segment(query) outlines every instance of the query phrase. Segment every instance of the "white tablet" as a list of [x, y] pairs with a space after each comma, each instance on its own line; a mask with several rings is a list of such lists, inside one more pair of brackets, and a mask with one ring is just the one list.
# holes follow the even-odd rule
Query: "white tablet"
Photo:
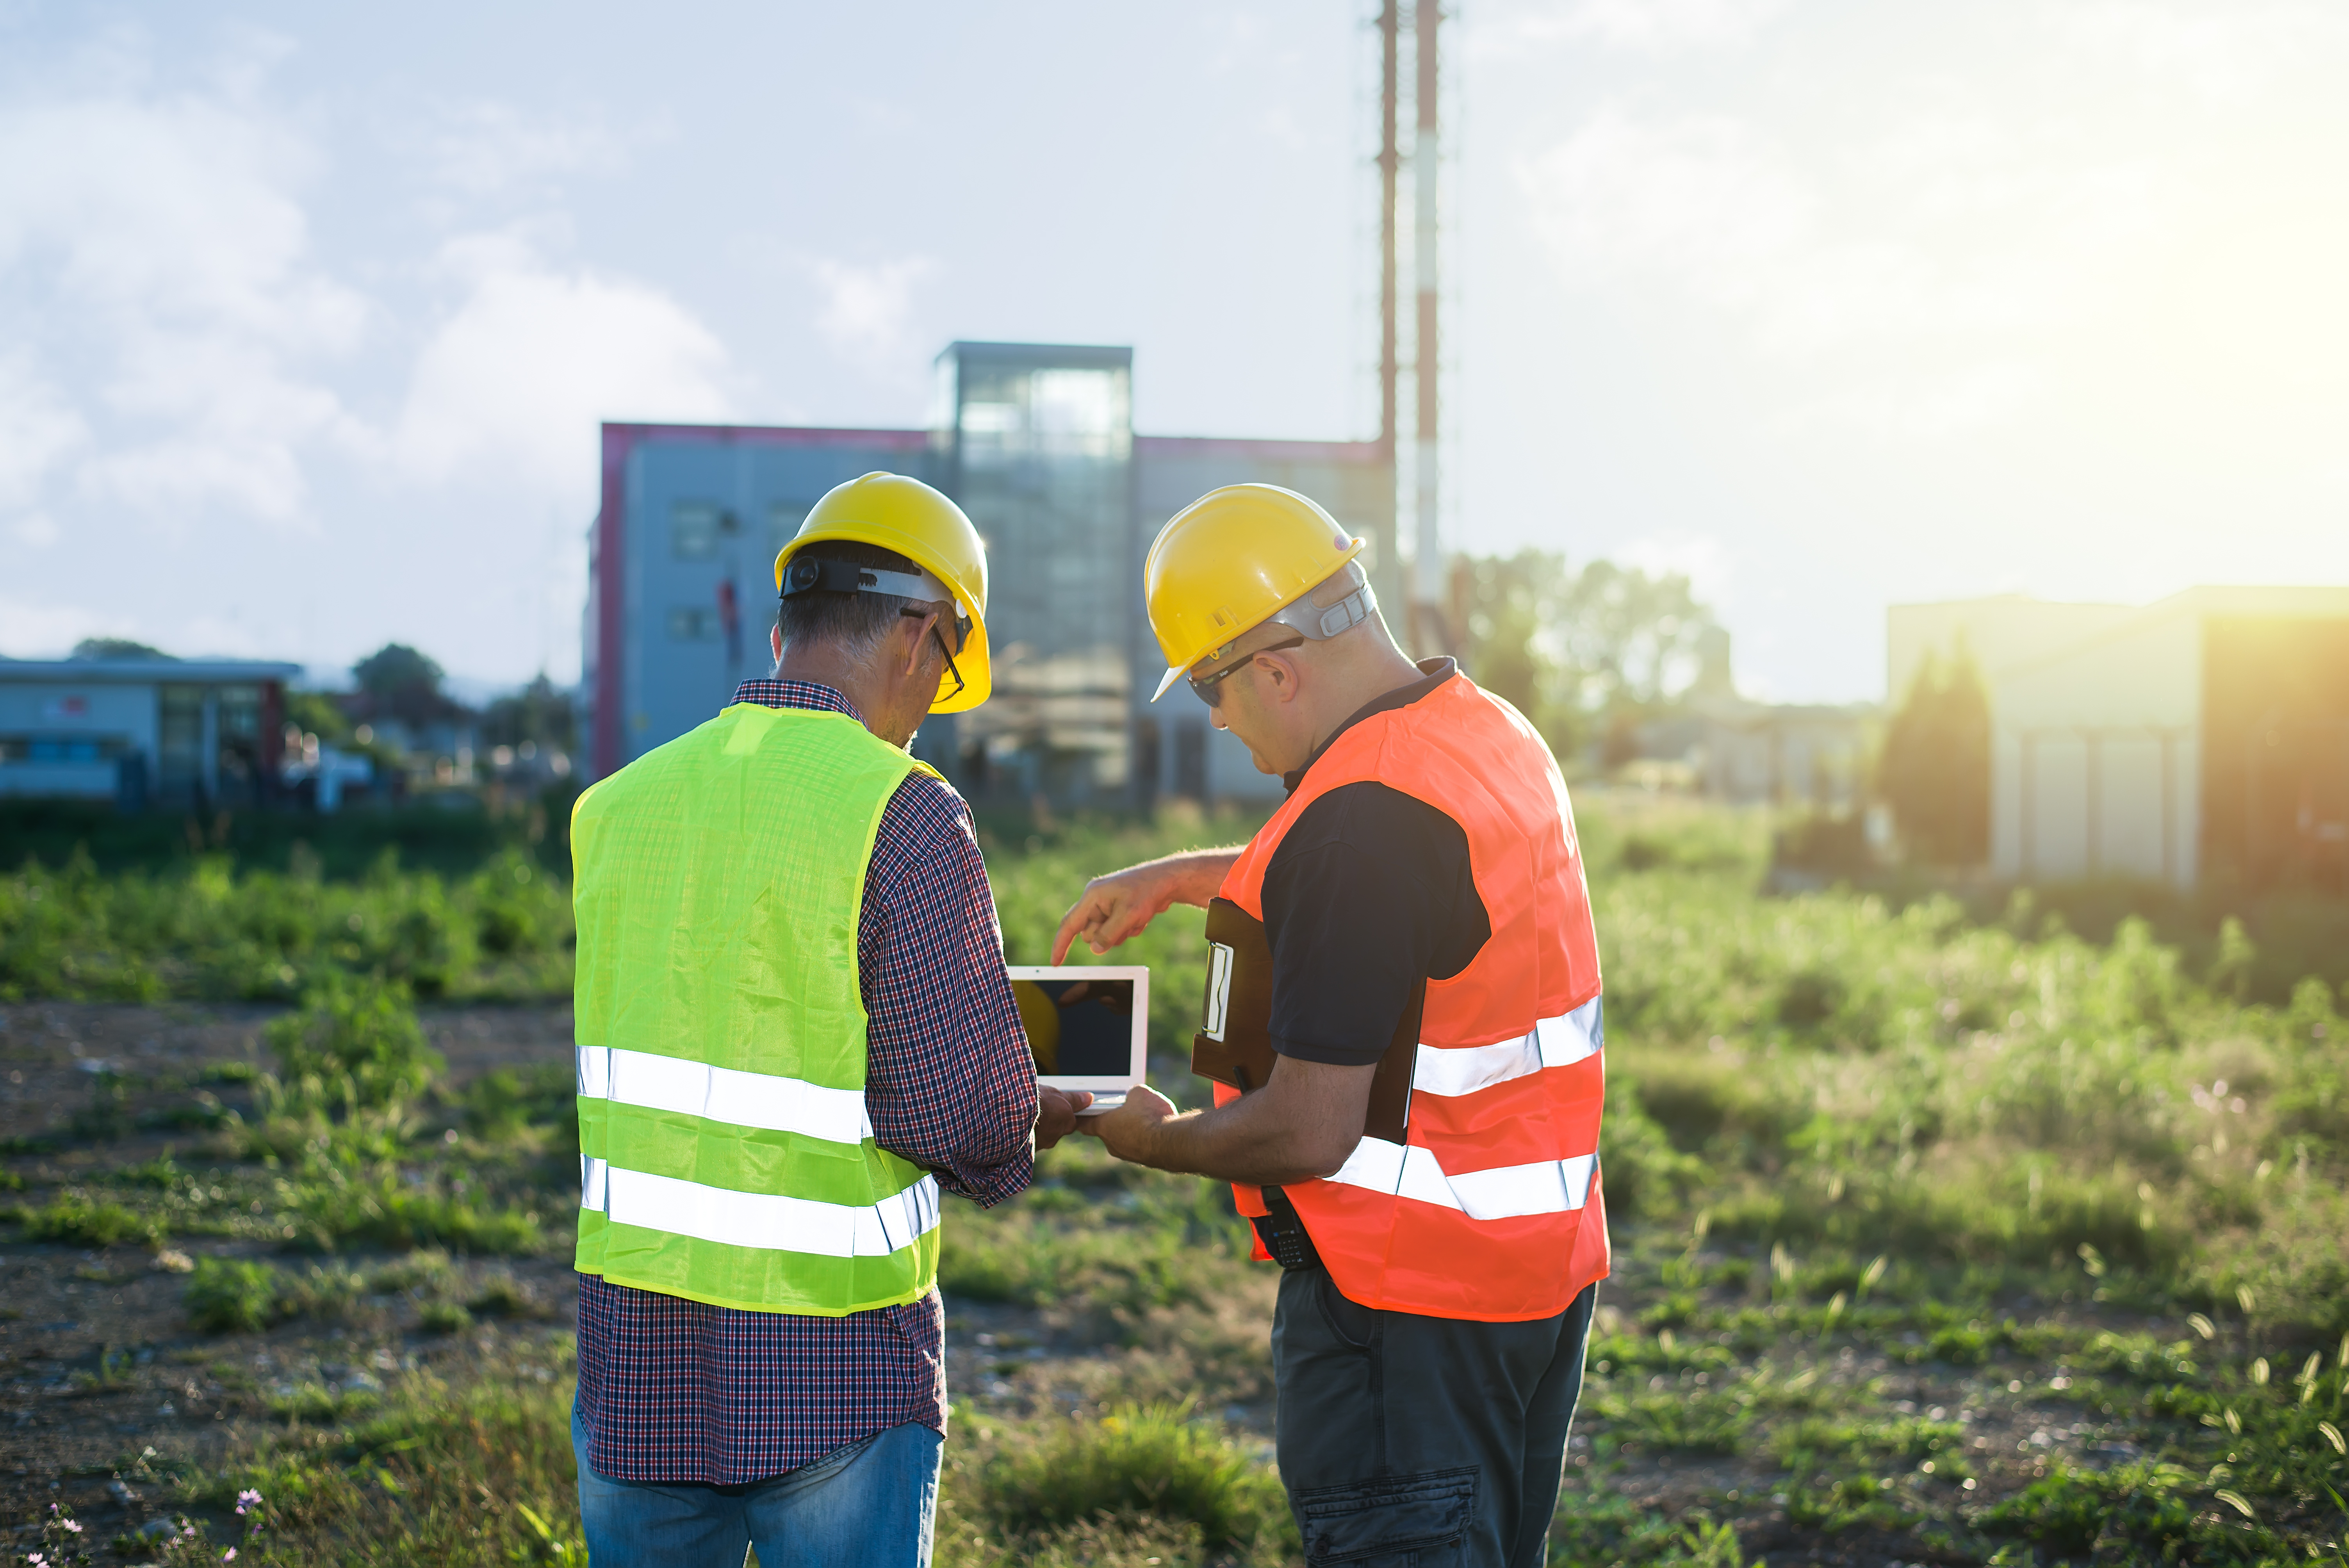
[[1147, 966], [1071, 965], [1051, 966], [1010, 965], [1008, 972], [1041, 1084], [1065, 1091], [1090, 1091], [1095, 1096], [1088, 1114], [1114, 1109], [1147, 1073], [1148, 975]]

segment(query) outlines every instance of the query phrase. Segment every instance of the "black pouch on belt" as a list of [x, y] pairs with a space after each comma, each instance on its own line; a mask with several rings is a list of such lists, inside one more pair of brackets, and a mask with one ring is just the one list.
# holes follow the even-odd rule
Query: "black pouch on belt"
[[1269, 1186], [1259, 1189], [1268, 1212], [1263, 1217], [1251, 1217], [1250, 1222], [1266, 1251], [1285, 1272], [1323, 1268], [1324, 1264], [1292, 1202], [1279, 1187]]

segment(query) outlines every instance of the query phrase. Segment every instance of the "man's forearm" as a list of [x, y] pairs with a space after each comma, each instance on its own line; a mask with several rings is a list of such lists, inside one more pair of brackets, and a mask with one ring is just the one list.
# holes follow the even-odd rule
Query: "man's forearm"
[[1129, 1120], [1104, 1121], [1101, 1133], [1121, 1157], [1166, 1170], [1258, 1185], [1287, 1183], [1325, 1177], [1340, 1167], [1360, 1141], [1374, 1066], [1340, 1067], [1280, 1057], [1267, 1086], [1223, 1106], [1153, 1119], [1126, 1136]]
[[1174, 902], [1202, 907], [1213, 902], [1232, 865], [1243, 851], [1244, 845], [1185, 851], [1145, 864], [1163, 869], [1169, 881]]
[[1295, 1139], [1266, 1117], [1249, 1114], [1255, 1096], [1231, 1105], [1187, 1112], [1157, 1124], [1138, 1162], [1166, 1171], [1253, 1185], [1277, 1185], [1310, 1180], [1329, 1174], [1329, 1170], [1300, 1162]]

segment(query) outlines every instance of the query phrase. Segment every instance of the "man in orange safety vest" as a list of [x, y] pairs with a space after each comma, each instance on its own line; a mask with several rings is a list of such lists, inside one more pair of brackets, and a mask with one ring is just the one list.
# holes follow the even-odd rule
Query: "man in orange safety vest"
[[1174, 855], [1093, 880], [1055, 936], [1054, 962], [1079, 938], [1104, 953], [1177, 902], [1208, 908], [1209, 987], [1193, 1063], [1216, 1082], [1214, 1108], [1184, 1113], [1147, 1087], [1079, 1128], [1134, 1163], [1229, 1180], [1264, 1256], [1284, 1268], [1272, 1337], [1278, 1405], [1276, 1452], [1309, 1559], [1539, 1564], [1560, 1484], [1596, 1289], [1609, 1259], [1597, 1153], [1604, 1088], [1599, 965], [1568, 795], [1549, 749], [1523, 717], [1441, 658], [1413, 665], [1391, 638], [1357, 558], [1364, 546], [1303, 495], [1253, 483], [1212, 491], [1167, 523], [1145, 564], [1147, 609], [1169, 666], [1157, 696], [1185, 678], [1265, 772], [1283, 776], [1288, 799], [1246, 846]]

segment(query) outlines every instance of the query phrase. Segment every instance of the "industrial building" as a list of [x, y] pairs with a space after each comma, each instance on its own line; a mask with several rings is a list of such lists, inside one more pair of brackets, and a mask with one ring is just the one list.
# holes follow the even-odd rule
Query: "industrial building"
[[298, 664], [244, 661], [99, 658], [55, 661], [0, 660], [0, 795], [112, 800], [129, 810], [150, 805], [209, 809], [260, 804], [273, 797], [279, 770], [285, 683], [301, 673]]
[[1889, 613], [1888, 694], [1897, 707], [1930, 656], [1971, 658], [1987, 687], [1991, 721], [1991, 871], [2021, 881], [2108, 876], [2155, 878], [2182, 888], [2216, 881], [2266, 885], [2300, 879], [2339, 888], [2349, 872], [2349, 588], [2194, 588], [2148, 606], [2048, 603], [2017, 595], [1892, 608]]
[[969, 714], [931, 717], [914, 748], [973, 799], [1144, 807], [1162, 796], [1213, 800], [1268, 797], [1279, 789], [1186, 694], [1148, 704], [1162, 663], [1143, 612], [1140, 575], [1148, 545], [1166, 519], [1208, 490], [1242, 480], [1277, 483], [1313, 497], [1350, 530], [1369, 539], [1372, 578], [1392, 615], [1404, 603], [1396, 565], [1393, 470], [1384, 444], [1142, 437], [1132, 431], [1132, 350], [1123, 347], [954, 343], [939, 356], [934, 417], [924, 430], [605, 423], [602, 432], [602, 502], [593, 529], [582, 681], [590, 777], [602, 777], [713, 716], [742, 678], [767, 672], [774, 599], [771, 562], [817, 499], [836, 484], [876, 469], [914, 475], [955, 497], [988, 543], [994, 697]]

